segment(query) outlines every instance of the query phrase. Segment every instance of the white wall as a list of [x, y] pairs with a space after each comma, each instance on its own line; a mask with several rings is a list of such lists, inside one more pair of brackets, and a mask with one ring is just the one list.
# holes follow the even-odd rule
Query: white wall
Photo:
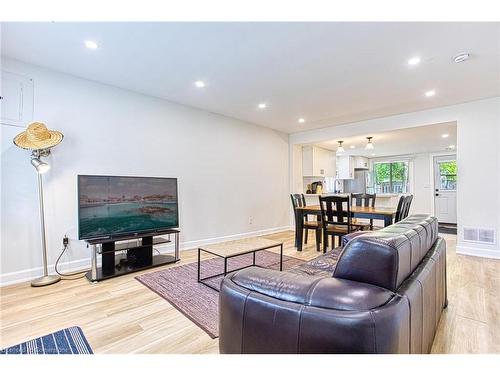
[[[500, 97], [491, 98], [462, 104], [364, 121], [297, 133], [290, 135], [290, 148], [297, 144], [314, 143], [332, 139], [365, 134], [453, 121], [457, 122], [457, 165], [459, 177], [457, 192], [457, 205], [458, 237], [457, 252], [473, 255], [500, 258], [500, 197], [498, 193], [500, 189]], [[497, 241], [494, 245], [478, 244], [463, 241], [463, 226], [470, 227], [488, 228], [496, 230]]]
[[[262, 233], [289, 228], [289, 187], [288, 136], [266, 128], [139, 94], [61, 74], [8, 59], [2, 59], [2, 69], [34, 78], [34, 120], [45, 122], [50, 128], [62, 131], [65, 135], [63, 142], [55, 148], [48, 160], [52, 167], [44, 177], [49, 264], [53, 264], [61, 248], [62, 237], [66, 234], [70, 237], [70, 252], [64, 261], [71, 261], [73, 267], [88, 266], [89, 251], [83, 242], [77, 240], [77, 213], [76, 174], [132, 175], [177, 177], [179, 184], [181, 242], [184, 248], [230, 236]], [[41, 275], [41, 255], [35, 172], [29, 162], [29, 153], [14, 146], [11, 139], [23, 128], [2, 125], [1, 256], [1, 271], [3, 284]]]

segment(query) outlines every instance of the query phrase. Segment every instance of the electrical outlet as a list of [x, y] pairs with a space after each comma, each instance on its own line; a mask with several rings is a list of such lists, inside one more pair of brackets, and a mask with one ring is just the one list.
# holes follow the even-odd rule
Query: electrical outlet
[[253, 224], [253, 217], [249, 217], [249, 223], [250, 225]]
[[67, 246], [69, 244], [69, 240], [67, 236], [65, 235], [63, 238], [63, 246]]

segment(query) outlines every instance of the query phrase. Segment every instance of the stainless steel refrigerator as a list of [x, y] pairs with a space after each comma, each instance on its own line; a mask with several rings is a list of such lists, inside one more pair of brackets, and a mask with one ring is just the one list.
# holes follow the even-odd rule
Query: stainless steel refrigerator
[[365, 169], [355, 169], [354, 174], [354, 178], [352, 179], [344, 180], [344, 193], [370, 193], [371, 180], [371, 176], [369, 171]]

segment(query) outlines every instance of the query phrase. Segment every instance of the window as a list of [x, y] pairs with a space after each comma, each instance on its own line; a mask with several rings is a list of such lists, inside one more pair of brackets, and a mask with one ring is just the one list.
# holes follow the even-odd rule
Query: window
[[456, 190], [457, 178], [456, 159], [451, 161], [439, 162], [440, 185], [439, 190]]
[[409, 192], [409, 185], [408, 181], [409, 171], [409, 166], [407, 161], [395, 161], [393, 162], [378, 162], [374, 163], [373, 171], [374, 171], [374, 188], [376, 194], [391, 193], [405, 193]]

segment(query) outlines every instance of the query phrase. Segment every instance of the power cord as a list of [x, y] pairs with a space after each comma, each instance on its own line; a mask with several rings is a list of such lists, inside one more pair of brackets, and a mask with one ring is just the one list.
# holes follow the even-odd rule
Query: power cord
[[[58, 270], [58, 265], [61, 259], [68, 247], [69, 240], [67, 236], [64, 236], [63, 241], [63, 246], [64, 246], [60, 254], [55, 263], [55, 269], [56, 273], [62, 277], [65, 277], [65, 280], [75, 280], [84, 277], [86, 272], [90, 271], [89, 270], [85, 270], [69, 273], [63, 273]], [[72, 277], [77, 275], [81, 275], [77, 277]]]

